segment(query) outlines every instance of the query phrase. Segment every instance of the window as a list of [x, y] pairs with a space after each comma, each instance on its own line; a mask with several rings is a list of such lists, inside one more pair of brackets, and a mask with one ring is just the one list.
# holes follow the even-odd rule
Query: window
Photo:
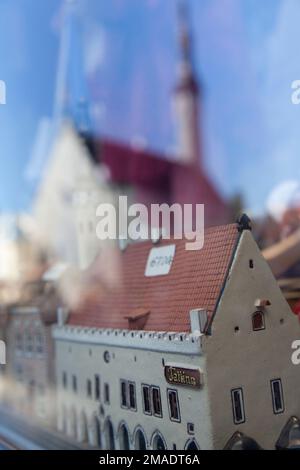
[[180, 422], [180, 415], [178, 398], [178, 394], [176, 390], [172, 390], [168, 389], [167, 391], [168, 397], [168, 401], [170, 418], [173, 422], [174, 421]]
[[161, 435], [157, 433], [154, 437], [153, 440], [152, 446], [153, 450], [165, 450], [166, 448], [165, 442], [164, 441]]
[[142, 391], [143, 403], [143, 407], [144, 413], [150, 415], [152, 414], [151, 409], [150, 390], [150, 386], [148, 385], [142, 385]]
[[152, 398], [153, 410], [153, 414], [158, 417], [162, 417], [161, 399], [160, 395], [160, 391], [159, 387], [152, 387]]
[[235, 424], [239, 424], [245, 422], [245, 414], [244, 410], [243, 393], [242, 388], [238, 388], [231, 391], [232, 404], [233, 412], [233, 416], [234, 422]]
[[127, 402], [127, 382], [125, 380], [121, 380], [121, 407], [126, 408], [128, 407]]
[[111, 403], [110, 402], [110, 394], [109, 385], [110, 384], [106, 383], [104, 385], [104, 402], [107, 404]]
[[281, 379], [276, 379], [271, 381], [271, 390], [272, 396], [273, 408], [274, 414], [278, 414], [283, 412], [284, 410], [284, 405], [282, 388]]
[[99, 375], [95, 375], [95, 398], [96, 400], [100, 400], [100, 379]]
[[19, 331], [16, 335], [15, 342], [16, 340], [16, 349], [18, 352], [22, 352], [23, 350], [23, 338], [21, 333]]
[[120, 449], [123, 450], [129, 450], [130, 448], [130, 442], [129, 433], [127, 427], [126, 428], [125, 424], [122, 424], [119, 430], [119, 437]]
[[26, 349], [28, 353], [32, 353], [33, 351], [33, 337], [31, 333], [32, 332], [28, 332], [26, 336], [27, 343], [26, 345]]
[[135, 410], [136, 410], [136, 398], [135, 383], [131, 382], [129, 382], [129, 405], [130, 409]]
[[256, 311], [252, 316], [252, 323], [253, 331], [257, 331], [265, 329], [264, 313], [261, 311]]
[[194, 423], [189, 422], [188, 424], [187, 422], [187, 430], [188, 434], [194, 434], [195, 430], [195, 428]]
[[142, 429], [138, 429], [136, 432], [134, 440], [134, 446], [135, 450], [146, 450], [147, 447], [145, 435], [143, 430]]
[[92, 383], [90, 379], [87, 379], [87, 395], [88, 397], [92, 397]]
[[63, 388], [65, 388], [66, 390], [67, 386], [67, 373], [64, 371], [62, 374], [62, 380]]
[[43, 354], [44, 350], [44, 338], [41, 332], [39, 330], [36, 334], [35, 340], [36, 342], [36, 352], [39, 354]]
[[74, 392], [76, 393], [77, 391], [77, 378], [74, 374], [72, 377], [72, 387]]
[[130, 382], [126, 380], [122, 380], [120, 381], [121, 391], [121, 407], [124, 408], [129, 408], [133, 410], [136, 410], [136, 389], [135, 384], [134, 382]]

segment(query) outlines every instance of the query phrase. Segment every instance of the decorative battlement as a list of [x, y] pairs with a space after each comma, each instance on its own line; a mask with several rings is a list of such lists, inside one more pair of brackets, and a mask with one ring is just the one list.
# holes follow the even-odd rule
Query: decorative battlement
[[53, 338], [56, 340], [62, 340], [99, 345], [106, 345], [136, 349], [152, 350], [157, 351], [173, 352], [187, 354], [198, 355], [202, 353], [201, 334], [155, 331], [112, 329], [101, 329], [67, 325], [60, 327], [56, 325], [53, 328]]

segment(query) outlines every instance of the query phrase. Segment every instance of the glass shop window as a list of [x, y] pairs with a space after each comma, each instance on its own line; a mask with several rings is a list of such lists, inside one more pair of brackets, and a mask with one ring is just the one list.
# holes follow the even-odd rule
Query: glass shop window
[[95, 375], [95, 399], [99, 401], [100, 399], [100, 377], [99, 375]]
[[271, 381], [271, 390], [272, 396], [273, 408], [274, 414], [278, 414], [283, 412], [284, 410], [284, 406], [283, 395], [281, 379], [276, 379]]
[[151, 409], [150, 389], [150, 386], [148, 385], [142, 385], [142, 389], [143, 405], [143, 409], [144, 413], [150, 415], [152, 414]]
[[162, 417], [162, 413], [161, 400], [160, 391], [159, 387], [152, 387], [152, 398], [153, 410], [153, 414], [158, 417]]
[[127, 401], [127, 381], [123, 380], [122, 379], [120, 383], [121, 391], [121, 407], [126, 408], [128, 408]]
[[233, 412], [233, 419], [235, 424], [239, 424], [245, 422], [245, 415], [244, 406], [243, 393], [242, 388], [238, 388], [231, 391], [232, 404]]
[[62, 376], [62, 380], [63, 388], [66, 389], [67, 387], [67, 373], [64, 371], [63, 370]]
[[167, 392], [168, 396], [169, 412], [170, 416], [170, 420], [179, 422], [180, 420], [179, 404], [178, 399], [178, 394], [176, 390], [170, 390], [170, 388]]
[[87, 396], [91, 398], [92, 396], [92, 381], [89, 379], [87, 379]]
[[257, 331], [265, 329], [265, 324], [264, 313], [261, 311], [256, 311], [252, 316], [252, 323], [253, 331]]
[[77, 378], [74, 374], [72, 377], [72, 387], [74, 392], [76, 393], [77, 391]]
[[107, 404], [111, 403], [110, 402], [110, 392], [109, 385], [110, 384], [106, 383], [104, 385], [104, 402]]
[[130, 409], [135, 410], [136, 410], [136, 390], [135, 383], [131, 382], [129, 382], [129, 405]]

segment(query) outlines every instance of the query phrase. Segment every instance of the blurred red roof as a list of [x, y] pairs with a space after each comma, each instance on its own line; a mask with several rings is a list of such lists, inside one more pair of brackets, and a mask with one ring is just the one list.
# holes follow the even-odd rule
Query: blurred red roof
[[206, 226], [220, 225], [229, 222], [229, 212], [226, 202], [206, 175], [199, 164], [190, 164], [165, 158], [158, 154], [152, 153], [146, 150], [135, 149], [122, 143], [104, 139], [97, 144], [96, 153], [96, 160], [105, 164], [109, 168], [111, 182], [120, 184], [129, 185], [134, 189], [136, 202], [143, 203], [148, 207], [154, 203], [205, 204], [205, 220]]

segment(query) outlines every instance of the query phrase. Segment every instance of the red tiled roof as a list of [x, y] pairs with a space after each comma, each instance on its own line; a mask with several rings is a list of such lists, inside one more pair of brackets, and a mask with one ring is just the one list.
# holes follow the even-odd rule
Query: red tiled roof
[[[231, 224], [207, 229], [205, 233], [204, 246], [202, 250], [196, 251], [185, 251], [185, 240], [162, 240], [158, 245], [154, 245], [149, 241], [129, 245], [124, 252], [119, 252], [118, 285], [110, 288], [103, 283], [103, 276], [109, 267], [98, 258], [95, 262], [89, 274], [94, 276], [94, 295], [89, 297], [78, 309], [70, 314], [68, 324], [102, 328], [128, 329], [128, 317], [133, 317], [136, 310], [140, 309], [149, 312], [143, 330], [186, 332], [190, 331], [189, 310], [197, 308], [205, 308], [210, 316], [214, 311], [219, 297], [235, 250], [239, 235], [236, 224]], [[176, 248], [174, 259], [169, 274], [149, 278], [144, 275], [149, 252], [155, 246], [160, 246], [174, 244]]]

